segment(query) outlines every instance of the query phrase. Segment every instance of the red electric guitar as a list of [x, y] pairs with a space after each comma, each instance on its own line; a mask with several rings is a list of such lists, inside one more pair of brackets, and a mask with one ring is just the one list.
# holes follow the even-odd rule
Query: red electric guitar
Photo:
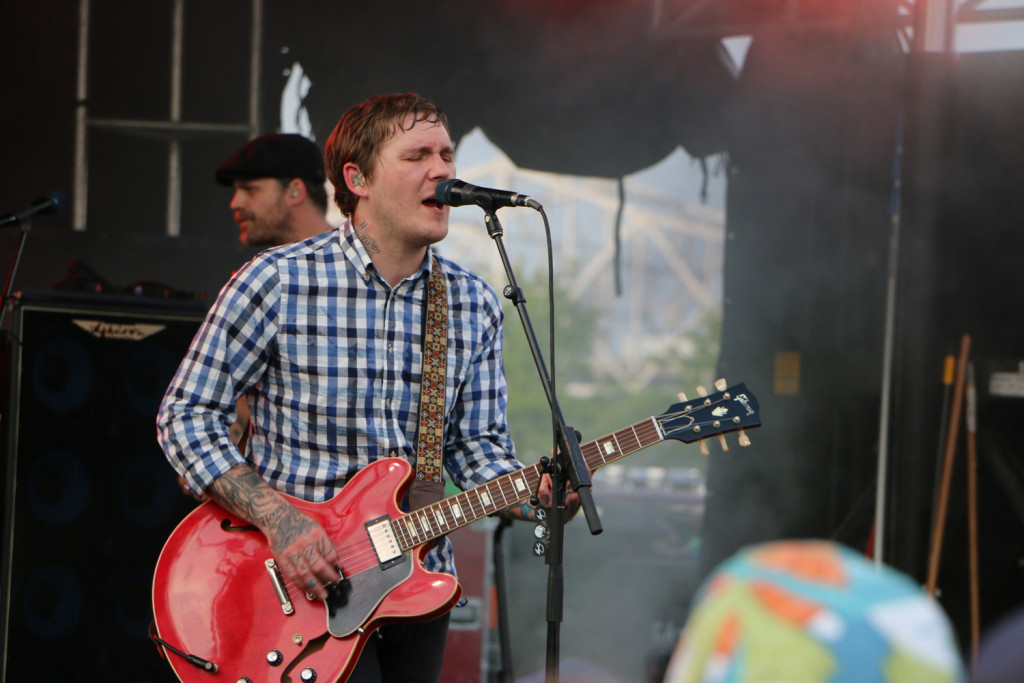
[[[427, 571], [422, 564], [429, 541], [530, 498], [537, 489], [542, 470], [536, 464], [407, 514], [398, 505], [412, 479], [412, 468], [403, 458], [377, 460], [356, 474], [336, 497], [320, 504], [290, 498], [290, 502], [316, 519], [336, 542], [345, 578], [326, 601], [310, 600], [302, 589], [283, 581], [262, 533], [214, 503], [204, 502], [181, 522], [168, 539], [157, 562], [153, 586], [155, 638], [179, 679], [186, 682], [344, 681], [352, 671], [365, 642], [375, 628], [389, 622], [426, 620], [443, 614], [458, 602], [462, 590], [452, 575]], [[718, 392], [672, 405], [668, 411], [580, 447], [590, 471], [664, 440], [675, 439], [688, 443], [760, 425], [757, 400], [742, 383]]]

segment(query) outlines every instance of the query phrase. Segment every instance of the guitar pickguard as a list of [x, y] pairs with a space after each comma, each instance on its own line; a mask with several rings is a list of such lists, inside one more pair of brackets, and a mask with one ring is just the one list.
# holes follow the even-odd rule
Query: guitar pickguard
[[353, 634], [363, 626], [388, 593], [411, 576], [413, 569], [412, 552], [406, 552], [398, 563], [390, 563], [384, 568], [378, 563], [369, 568], [350, 576], [330, 592], [326, 600], [328, 631], [332, 636], [340, 638]]

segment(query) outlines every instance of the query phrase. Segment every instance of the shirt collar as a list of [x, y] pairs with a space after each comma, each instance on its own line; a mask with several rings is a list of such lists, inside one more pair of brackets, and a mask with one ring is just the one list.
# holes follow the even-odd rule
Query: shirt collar
[[[365, 282], [369, 282], [374, 273], [379, 280], [380, 277], [375, 268], [372, 259], [354, 230], [350, 217], [342, 226], [342, 248], [347, 258], [356, 268], [359, 275]], [[410, 279], [429, 278], [432, 269], [433, 259], [433, 248], [428, 248], [418, 273]]]

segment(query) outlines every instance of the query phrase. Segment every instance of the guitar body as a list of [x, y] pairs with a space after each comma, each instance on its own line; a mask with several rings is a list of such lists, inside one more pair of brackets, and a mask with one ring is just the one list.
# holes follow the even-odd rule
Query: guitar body
[[[367, 535], [366, 523], [384, 517], [396, 519], [403, 515], [398, 505], [413, 476], [410, 465], [402, 459], [390, 458], [374, 462], [352, 478], [334, 499], [316, 504], [289, 497], [289, 502], [318, 520], [336, 544], [348, 583], [328, 601], [309, 600], [299, 587], [283, 585], [290, 611], [283, 604], [266, 563], [273, 559], [264, 535], [211, 501], [202, 504], [180, 523], [164, 546], [156, 566], [153, 587], [155, 626], [160, 639], [178, 650], [216, 665], [214, 674], [165, 649], [166, 658], [181, 681], [237, 681], [246, 677], [252, 681], [298, 681], [305, 668], [316, 672], [318, 681], [346, 681], [373, 629], [387, 622], [428, 620], [453, 608], [462, 592], [452, 575], [426, 571], [421, 563], [429, 547], [424, 543], [406, 552], [399, 560], [381, 564]], [[267, 659], [279, 652], [277, 665]]]

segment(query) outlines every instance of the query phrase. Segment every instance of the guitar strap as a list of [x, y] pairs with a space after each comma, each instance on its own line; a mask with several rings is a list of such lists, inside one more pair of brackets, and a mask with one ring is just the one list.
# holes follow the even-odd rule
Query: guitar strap
[[427, 298], [422, 339], [422, 373], [418, 428], [416, 446], [417, 455], [415, 478], [408, 493], [410, 510], [415, 510], [442, 499], [444, 495], [444, 485], [442, 473], [444, 434], [448, 324], [448, 301], [444, 275], [436, 257], [432, 257], [432, 267], [427, 289]]

